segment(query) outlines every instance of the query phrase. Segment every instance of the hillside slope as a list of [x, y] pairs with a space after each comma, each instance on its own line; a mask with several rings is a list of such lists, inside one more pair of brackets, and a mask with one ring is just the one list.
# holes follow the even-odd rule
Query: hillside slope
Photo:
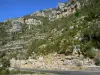
[[88, 57], [93, 60], [95, 60], [95, 64], [98, 65], [100, 65], [100, 53], [99, 49], [100, 41], [100, 10], [99, 12], [100, 6], [100, 1], [98, 0], [77, 0], [73, 0], [67, 3], [59, 3], [58, 7], [57, 8], [42, 10], [44, 11], [39, 11], [35, 13], [18, 18], [6, 20], [5, 22], [1, 23], [0, 28], [1, 28], [0, 31], [1, 36], [0, 37], [1, 42], [0, 43], [0, 52], [2, 56], [3, 51], [8, 60], [9, 59], [13, 58], [22, 60], [20, 59], [36, 58], [39, 56], [43, 56], [54, 53], [60, 54], [64, 54], [65, 56], [72, 55], [79, 55], [76, 57], [80, 57], [80, 55], [84, 55], [84, 59], [85, 57], [87, 58]]

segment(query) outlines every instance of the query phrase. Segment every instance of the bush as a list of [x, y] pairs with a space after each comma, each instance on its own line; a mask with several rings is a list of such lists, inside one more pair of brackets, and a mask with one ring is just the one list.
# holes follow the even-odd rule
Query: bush
[[2, 67], [1, 69], [0, 67], [0, 75], [9, 75], [10, 73], [11, 72], [7, 69]]
[[5, 55], [5, 53], [4, 52], [0, 52], [0, 58], [4, 57]]
[[77, 17], [81, 16], [80, 15], [80, 12], [78, 10], [74, 15]]
[[9, 75], [10, 73], [11, 72], [7, 69], [3, 69], [5, 70], [2, 70], [2, 75], [5, 74], [5, 75]]
[[94, 58], [96, 54], [95, 51], [91, 48], [93, 48], [93, 44], [92, 41], [87, 42], [83, 47], [82, 50], [81, 50], [83, 54], [85, 57]]
[[95, 55], [95, 51], [91, 50], [87, 50], [85, 53], [87, 54], [84, 55], [90, 58], [94, 58], [96, 54]]
[[100, 58], [99, 57], [95, 59], [95, 65], [100, 66]]
[[10, 65], [10, 61], [7, 59], [3, 58], [1, 61], [1, 62], [4, 68], [5, 67], [9, 67]]

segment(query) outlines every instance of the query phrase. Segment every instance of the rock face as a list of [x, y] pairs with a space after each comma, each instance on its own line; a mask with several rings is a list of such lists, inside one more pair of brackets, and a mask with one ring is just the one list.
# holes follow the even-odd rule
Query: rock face
[[21, 31], [21, 26], [20, 22], [14, 21], [12, 23], [12, 29], [11, 27], [10, 32], [17, 32]]
[[76, 56], [76, 57], [72, 55], [68, 56], [66, 56], [62, 54], [49, 54], [49, 55], [42, 57], [40, 57], [36, 59], [21, 60], [10, 59], [12, 60], [10, 60], [11, 66], [12, 67], [17, 67], [24, 68], [28, 68], [43, 69], [51, 69], [49, 70], [54, 69], [65, 70], [69, 70], [73, 68], [71, 67], [78, 67], [85, 66], [83, 67], [88, 66], [93, 66], [94, 64], [93, 60], [92, 60], [88, 58], [85, 59], [85, 58], [81, 56], [79, 57]]
[[28, 25], [30, 24], [38, 26], [36, 25], [42, 25], [42, 22], [40, 20], [32, 19], [26, 19], [25, 22], [25, 24], [29, 24]]
[[[59, 18], [65, 17], [76, 12], [79, 8], [80, 10], [80, 6], [81, 7], [79, 2], [74, 0], [72, 1], [67, 2], [69, 3], [58, 3], [58, 4], [57, 8], [51, 9], [53, 8], [46, 9], [42, 11], [37, 11], [34, 13], [30, 14], [30, 17], [37, 17], [35, 16], [40, 17], [46, 17], [51, 21], [53, 21]], [[15, 20], [23, 24], [28, 24], [39, 25], [43, 23], [39, 20], [38, 20], [31, 18], [26, 19], [23, 17], [21, 17]], [[11, 18], [11, 20], [12, 20], [12, 19]]]
[[64, 3], [59, 3], [57, 9], [57, 18], [60, 18], [65, 17], [76, 12], [76, 10], [80, 9], [80, 3], [73, 0], [73, 1], [66, 4]]
[[50, 9], [46, 9], [42, 11], [38, 11], [34, 13], [31, 14], [31, 16], [38, 16], [47, 17], [50, 21], [54, 21], [56, 18], [56, 7], [55, 9], [49, 8]]

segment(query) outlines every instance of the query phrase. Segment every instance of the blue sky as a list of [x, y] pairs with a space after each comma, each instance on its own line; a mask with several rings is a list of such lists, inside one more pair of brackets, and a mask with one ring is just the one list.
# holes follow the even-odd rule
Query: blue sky
[[0, 22], [1, 22], [9, 18], [14, 18], [26, 15], [34, 12], [38, 10], [42, 10], [48, 8], [55, 8], [56, 7], [58, 2], [63, 2], [68, 0], [0, 0]]

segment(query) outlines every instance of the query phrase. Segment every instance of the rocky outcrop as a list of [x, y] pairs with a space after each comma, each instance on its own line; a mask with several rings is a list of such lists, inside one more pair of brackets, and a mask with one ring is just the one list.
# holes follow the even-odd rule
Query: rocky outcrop
[[57, 18], [60, 18], [65, 17], [76, 12], [79, 8], [80, 10], [80, 3], [76, 1], [73, 0], [73, 1], [66, 4], [64, 3], [59, 3], [57, 9]]
[[21, 23], [16, 21], [12, 21], [12, 28], [8, 31], [11, 32], [17, 32], [21, 31]]
[[25, 24], [29, 24], [27, 25], [31, 24], [37, 26], [38, 25], [42, 25], [42, 22], [40, 20], [32, 19], [26, 19], [25, 22]]
[[10, 60], [11, 66], [12, 67], [28, 68], [43, 69], [50, 69], [51, 70], [55, 69], [59, 70], [57, 69], [62, 70], [68, 70], [73, 68], [74, 67], [82, 67], [80, 66], [84, 67], [89, 66], [93, 66], [94, 64], [93, 60], [92, 60], [88, 58], [84, 58], [84, 56], [80, 55], [80, 57], [75, 56], [71, 55], [70, 56], [66, 56], [62, 54], [50, 54], [48, 55], [43, 57], [43, 56], [40, 57], [36, 59], [31, 59], [31, 58], [27, 60], [18, 60], [12, 59]]
[[81, 8], [81, 6], [79, 2], [75, 0], [71, 0], [73, 1], [70, 1], [66, 3], [58, 3], [58, 4], [57, 8], [52, 8], [46, 9], [39, 11], [37, 11], [29, 15], [31, 17], [26, 19], [25, 17], [22, 17], [14, 19], [9, 19], [9, 21], [14, 21], [24, 24], [29, 24], [27, 25], [31, 24], [36, 25], [41, 25], [42, 23], [42, 21], [41, 20], [33, 19], [35, 17], [46, 17], [51, 21], [53, 21], [59, 18], [65, 17], [76, 12], [77, 10]]
[[31, 14], [31, 16], [38, 16], [47, 17], [50, 21], [54, 21], [56, 18], [56, 9], [48, 8], [50, 9], [41, 10], [43, 11], [38, 11], [34, 13]]

